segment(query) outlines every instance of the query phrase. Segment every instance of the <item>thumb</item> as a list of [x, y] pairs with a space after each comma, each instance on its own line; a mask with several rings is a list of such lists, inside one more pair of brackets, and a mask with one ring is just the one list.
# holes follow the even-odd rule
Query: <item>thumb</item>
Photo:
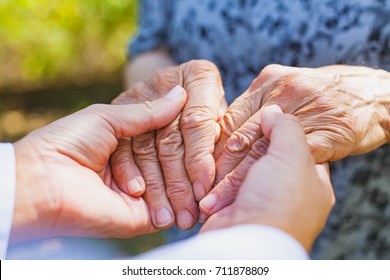
[[294, 157], [309, 154], [309, 149], [306, 140], [303, 128], [299, 120], [294, 116], [288, 114], [284, 114], [278, 105], [272, 105], [266, 108], [265, 108], [261, 117], [262, 129], [265, 136], [271, 141], [267, 151], [267, 154], [277, 153], [283, 155], [283, 157]]
[[181, 112], [187, 99], [187, 95], [185, 90], [181, 86], [177, 85], [171, 90], [165, 96], [155, 100], [137, 104], [123, 105], [99, 105], [97, 114], [101, 116], [112, 128], [117, 138], [124, 137], [128, 137], [138, 135], [148, 131], [164, 127], [173, 121]]

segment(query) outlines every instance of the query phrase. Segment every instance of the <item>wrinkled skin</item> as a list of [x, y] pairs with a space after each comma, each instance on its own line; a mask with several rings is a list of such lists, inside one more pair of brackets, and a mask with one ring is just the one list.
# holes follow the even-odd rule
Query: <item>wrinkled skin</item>
[[204, 214], [210, 215], [230, 204], [234, 201], [237, 192], [251, 165], [266, 153], [269, 142], [263, 135], [261, 128], [261, 115], [264, 107], [274, 104], [279, 105], [284, 112], [296, 115], [303, 125], [310, 149], [317, 163], [342, 159], [347, 156], [361, 154], [372, 150], [389, 141], [389, 123], [388, 118], [390, 99], [390, 74], [385, 71], [353, 66], [331, 66], [314, 69], [287, 67], [276, 65], [270, 65], [263, 70], [244, 94], [238, 98], [228, 109], [220, 123], [221, 127], [221, 136], [215, 148], [216, 170], [215, 188], [210, 192], [218, 197], [218, 202], [213, 209], [200, 209]]
[[[303, 128], [297, 118], [291, 115], [282, 113], [279, 107], [275, 106], [267, 107], [261, 117], [262, 123], [262, 131], [270, 141], [270, 145], [266, 155], [253, 164], [240, 189], [234, 203], [213, 215], [202, 227], [202, 232], [242, 224], [257, 224], [275, 227], [293, 236], [309, 252], [314, 241], [321, 231], [335, 202], [333, 190], [329, 177], [329, 172], [327, 164], [315, 164], [306, 141]], [[208, 196], [200, 202], [202, 206], [212, 205], [215, 201], [212, 197]], [[288, 137], [289, 141], [285, 142], [284, 137]]]
[[218, 69], [210, 62], [203, 60], [194, 60], [178, 66], [163, 69], [156, 73], [151, 79], [136, 84], [113, 100], [113, 104], [123, 104], [136, 103], [148, 100], [153, 100], [165, 94], [176, 85], [180, 85], [187, 91], [188, 100], [181, 114], [169, 125], [165, 128], [128, 139], [121, 139], [117, 150], [111, 159], [112, 169], [116, 182], [121, 190], [134, 197], [142, 195], [149, 207], [153, 224], [158, 228], [170, 228], [175, 222], [179, 228], [185, 230], [190, 228], [197, 222], [199, 211], [197, 202], [209, 192], [213, 184], [215, 176], [215, 164], [213, 156], [215, 143], [219, 136], [219, 129], [218, 120], [223, 114], [223, 108], [226, 108], [222, 83]]
[[168, 93], [167, 97], [142, 104], [122, 105], [94, 105], [59, 120], [33, 132], [14, 144], [16, 164], [16, 190], [12, 229], [10, 239], [12, 244], [33, 239], [57, 236], [106, 237], [127, 238], [157, 231], [151, 221], [148, 207], [143, 199], [131, 197], [119, 189], [112, 176], [109, 160], [117, 145], [119, 138], [135, 136], [150, 130], [163, 127], [172, 122], [181, 111], [186, 101], [185, 89], [177, 88], [182, 94], [173, 98]]

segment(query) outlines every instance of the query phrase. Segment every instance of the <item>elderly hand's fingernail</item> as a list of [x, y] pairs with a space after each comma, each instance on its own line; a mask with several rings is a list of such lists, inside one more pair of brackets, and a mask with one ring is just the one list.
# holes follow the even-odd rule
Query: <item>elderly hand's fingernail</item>
[[170, 90], [166, 96], [167, 98], [171, 99], [175, 99], [183, 95], [184, 94], [183, 89], [181, 86], [178, 85], [176, 86], [172, 89]]
[[268, 112], [277, 113], [283, 113], [283, 112], [279, 106], [275, 104], [273, 105], [271, 105], [264, 108], [264, 112], [270, 113]]
[[208, 216], [203, 213], [201, 213], [200, 212], [198, 221], [203, 224], [207, 221], [208, 217]]
[[193, 186], [193, 189], [195, 197], [196, 200], [199, 201], [205, 197], [206, 193], [204, 185], [199, 181], [196, 181]]
[[205, 198], [200, 201], [199, 205], [203, 210], [207, 211], [207, 212], [212, 210], [216, 205], [217, 203], [217, 196], [214, 194], [212, 193], [208, 195]]
[[132, 195], [142, 195], [144, 189], [141, 185], [137, 178], [132, 178], [134, 179], [129, 180], [127, 184], [127, 189], [129, 194]]
[[180, 229], [185, 230], [189, 229], [193, 226], [194, 220], [194, 219], [192, 215], [189, 211], [185, 209], [186, 210], [182, 210], [177, 213], [176, 218], [177, 225]]
[[159, 227], [163, 227], [169, 225], [171, 222], [172, 224], [173, 218], [172, 213], [166, 208], [159, 208], [155, 213], [156, 226]]

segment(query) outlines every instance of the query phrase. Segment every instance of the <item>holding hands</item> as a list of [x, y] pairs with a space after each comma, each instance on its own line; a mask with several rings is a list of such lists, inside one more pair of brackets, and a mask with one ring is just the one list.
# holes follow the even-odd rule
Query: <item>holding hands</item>
[[[260, 158], [266, 154], [269, 143], [262, 130], [261, 116], [265, 107], [275, 104], [279, 105], [283, 111], [296, 116], [302, 124], [312, 154], [316, 163], [322, 163], [332, 160], [338, 160], [350, 155], [364, 154], [390, 141], [389, 128], [390, 97], [387, 93], [390, 86], [390, 74], [385, 71], [353, 66], [331, 66], [313, 69], [288, 67], [276, 65], [270, 65], [263, 70], [248, 89], [229, 107], [220, 123], [221, 127], [221, 136], [215, 148], [216, 170], [215, 186], [206, 199], [200, 203], [200, 208], [203, 213], [210, 215], [232, 203], [250, 167]], [[292, 140], [286, 136], [283, 140], [287, 143]]]
[[203, 60], [198, 60], [161, 70], [148, 80], [140, 82], [114, 99], [113, 104], [128, 104], [140, 102], [149, 102], [166, 94], [166, 92], [177, 85], [181, 85], [186, 91], [188, 95], [188, 99], [180, 115], [167, 126], [156, 131], [151, 131], [135, 137], [120, 140], [119, 145], [111, 160], [114, 177], [120, 189], [130, 195], [136, 197], [143, 196], [149, 208], [154, 226], [161, 229], [171, 227], [175, 222], [179, 228], [185, 230], [191, 228], [197, 222], [199, 213], [197, 201], [201, 200], [211, 189], [215, 175], [215, 164], [213, 156], [215, 142], [219, 139], [220, 127], [217, 120], [223, 115], [225, 101], [221, 78], [218, 70], [213, 63]]
[[16, 202], [11, 242], [17, 242], [29, 239], [62, 235], [102, 237], [129, 237], [171, 227], [175, 222], [180, 229], [190, 229], [200, 218], [204, 223], [208, 215], [213, 215], [205, 224], [203, 231], [245, 223], [265, 224], [281, 229], [296, 238], [308, 250], [324, 224], [334, 202], [334, 198], [325, 162], [372, 150], [389, 141], [389, 98], [383, 88], [390, 88], [390, 80], [388, 72], [360, 67], [332, 66], [315, 69], [269, 66], [263, 70], [248, 89], [227, 110], [221, 78], [215, 64], [200, 60], [161, 70], [148, 80], [140, 82], [116, 98], [111, 105], [94, 105], [32, 133], [14, 144], [17, 164], [17, 181]]
[[[278, 106], [273, 105], [264, 109], [261, 118], [262, 126], [261, 128], [265, 138], [270, 140], [270, 144], [266, 154], [252, 165], [238, 193], [234, 203], [211, 216], [202, 228], [202, 232], [243, 224], [254, 224], [267, 225], [282, 230], [295, 238], [309, 252], [314, 241], [324, 226], [328, 216], [335, 202], [335, 198], [329, 176], [328, 164], [315, 164], [305, 140], [305, 135], [302, 126], [297, 118], [288, 114], [283, 114]], [[290, 141], [285, 141], [286, 137]]]
[[[179, 229], [187, 229], [193, 226], [198, 216], [198, 206], [196, 201], [200, 201], [201, 221], [232, 203], [250, 167], [260, 158], [266, 154], [269, 143], [261, 128], [261, 115], [267, 106], [278, 104], [284, 112], [294, 115], [301, 121], [314, 160], [318, 163], [341, 159], [349, 155], [365, 153], [378, 147], [388, 141], [388, 99], [382, 88], [390, 88], [390, 81], [388, 72], [362, 67], [340, 66], [331, 66], [314, 69], [288, 67], [273, 65], [266, 67], [253, 82], [251, 86], [229, 107], [221, 120], [217, 112], [223, 112], [223, 90], [218, 71], [214, 65], [206, 61], [191, 61], [182, 65], [161, 70], [149, 80], [137, 84], [114, 100], [114, 105], [154, 99], [176, 84], [182, 85], [187, 91], [189, 98], [181, 115], [166, 128], [129, 139], [124, 139], [112, 158], [114, 176], [122, 190], [137, 178], [141, 185], [141, 191], [137, 193], [126, 192], [134, 196], [141, 195], [145, 189], [144, 196], [151, 210], [153, 224], [160, 229], [170, 227], [175, 221], [174, 212]], [[137, 170], [137, 165], [140, 171], [133, 175], [130, 170]], [[164, 219], [160, 219], [161, 212], [165, 214]], [[133, 152], [135, 160], [131, 159]], [[206, 199], [201, 200], [207, 194]]]
[[119, 189], [112, 176], [109, 159], [116, 147], [120, 138], [134, 136], [153, 129], [164, 127], [175, 119], [182, 109], [187, 99], [185, 91], [178, 86], [164, 97], [147, 103], [128, 105], [94, 105], [37, 130], [14, 144], [16, 163], [16, 194], [13, 225], [11, 235], [11, 244], [27, 240], [46, 237], [62, 236], [118, 237], [125, 238], [157, 231], [150, 219], [149, 210], [143, 198], [133, 198]]

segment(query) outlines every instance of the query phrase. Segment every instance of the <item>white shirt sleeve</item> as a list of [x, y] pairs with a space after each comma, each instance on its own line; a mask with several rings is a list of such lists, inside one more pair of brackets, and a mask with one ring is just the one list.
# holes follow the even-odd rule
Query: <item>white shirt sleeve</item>
[[271, 260], [280, 259], [286, 260], [293, 259], [308, 259], [309, 257], [303, 247], [293, 237], [282, 231], [272, 227], [260, 225], [240, 225], [232, 227], [206, 232], [183, 241], [161, 247], [139, 256], [138, 259], [166, 259], [170, 260], [175, 259], [217, 259], [221, 260], [228, 259], [236, 260], [265, 259]]
[[9, 143], [0, 143], [0, 259], [5, 260], [8, 245], [10, 232], [11, 230], [13, 217], [15, 198], [16, 178], [16, 174], [15, 157], [14, 152], [13, 145]]

